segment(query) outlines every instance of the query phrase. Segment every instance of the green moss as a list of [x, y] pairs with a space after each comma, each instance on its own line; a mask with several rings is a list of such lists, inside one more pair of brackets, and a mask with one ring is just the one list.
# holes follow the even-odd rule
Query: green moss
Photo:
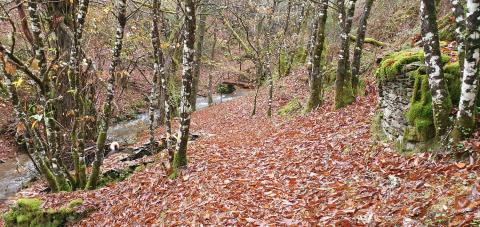
[[294, 58], [293, 64], [303, 64], [305, 63], [307, 58], [308, 52], [305, 48], [306, 47], [300, 46], [295, 53]]
[[42, 200], [35, 198], [22, 198], [17, 201], [17, 204], [19, 208], [26, 209], [32, 211], [37, 211], [41, 209], [41, 206], [43, 202]]
[[82, 204], [83, 200], [79, 199], [73, 200], [69, 202], [68, 207], [64, 207], [57, 210], [51, 209], [45, 210], [41, 208], [43, 201], [38, 199], [33, 198], [33, 199], [27, 198], [29, 199], [19, 199], [16, 204], [12, 206], [8, 212], [3, 215], [5, 226], [49, 226], [53, 227], [58, 226], [65, 226], [68, 222], [76, 220], [82, 217], [85, 214], [76, 213], [73, 208]]
[[347, 80], [342, 90], [340, 91], [336, 91], [335, 96], [335, 105], [336, 109], [339, 109], [344, 107], [354, 102], [355, 101], [355, 97], [353, 91], [351, 83], [351, 80]]
[[277, 114], [281, 116], [288, 116], [302, 109], [302, 105], [299, 100], [298, 98], [293, 98], [295, 99], [290, 100], [286, 105], [282, 107], [278, 110]]
[[396, 76], [402, 74], [405, 66], [411, 63], [418, 62], [424, 62], [424, 52], [416, 50], [408, 50], [390, 54], [384, 57], [384, 59], [381, 63], [379, 68], [376, 70], [375, 75], [379, 81], [391, 80]]
[[[421, 142], [426, 142], [432, 139], [435, 135], [435, 129], [433, 121], [432, 96], [430, 90], [427, 72], [427, 68], [425, 65], [424, 52], [417, 49], [410, 49], [397, 52], [386, 56], [375, 73], [377, 79], [380, 83], [393, 80], [396, 76], [406, 74], [410, 79], [414, 81], [412, 97], [411, 98], [410, 107], [406, 113], [406, 118], [410, 126], [405, 130], [404, 137], [406, 141]], [[441, 59], [443, 66], [445, 81], [449, 96], [447, 106], [458, 105], [460, 97], [460, 85], [461, 83], [460, 66], [458, 62], [450, 62], [452, 53], [443, 53]], [[414, 67], [404, 67], [415, 62]]]
[[70, 201], [68, 205], [69, 208], [74, 208], [83, 204], [84, 200], [83, 202], [83, 199], [76, 199], [71, 201]]
[[[392, 53], [385, 56], [383, 61], [381, 62], [380, 67], [376, 70], [375, 75], [379, 81], [379, 82], [386, 81], [393, 79], [397, 76], [407, 72], [406, 71], [405, 66], [412, 63], [420, 63], [418, 65], [423, 65], [425, 61], [424, 52], [420, 50], [414, 49], [408, 49], [410, 50], [405, 50], [398, 52]], [[444, 54], [441, 58], [442, 64], [447, 64], [451, 60], [450, 56]], [[420, 66], [421, 69], [426, 71], [426, 67]]]
[[110, 170], [102, 174], [102, 176], [98, 183], [98, 187], [102, 187], [112, 183], [120, 182], [123, 181], [129, 177], [134, 171], [137, 166], [136, 166], [125, 169], [117, 170]]

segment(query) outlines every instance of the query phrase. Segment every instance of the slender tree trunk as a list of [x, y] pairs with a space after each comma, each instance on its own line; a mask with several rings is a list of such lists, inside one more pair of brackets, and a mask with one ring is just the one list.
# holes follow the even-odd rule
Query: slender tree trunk
[[465, 41], [466, 45], [466, 50], [461, 89], [461, 95], [459, 105], [459, 110], [457, 115], [456, 130], [459, 138], [468, 138], [472, 134], [476, 127], [476, 112], [475, 108], [478, 91], [478, 80], [480, 61], [480, 37], [479, 33], [480, 19], [480, 0], [467, 0], [467, 9], [468, 9], [466, 21], [466, 37]]
[[465, 33], [466, 29], [465, 20], [465, 12], [464, 7], [463, 0], [450, 0], [450, 1], [452, 5], [452, 11], [454, 15], [456, 24], [456, 29], [455, 31], [456, 35], [457, 47], [461, 72], [462, 75], [463, 73], [465, 57]]
[[194, 47], [195, 43], [195, 33], [196, 25], [195, 4], [193, 0], [185, 0], [185, 25], [183, 46], [183, 62], [182, 85], [180, 111], [180, 127], [176, 147], [176, 152], [174, 157], [173, 166], [176, 169], [187, 165], [187, 146], [190, 126], [192, 106], [190, 102], [192, 93], [193, 68], [195, 51]]
[[[197, 37], [195, 45], [194, 67], [193, 72], [193, 80], [192, 93], [190, 101], [192, 106], [192, 111], [196, 111], [196, 102], [199, 85], [200, 73], [202, 61], [203, 50], [205, 33], [206, 33], [206, 19], [207, 21], [206, 7], [201, 5], [200, 10], [200, 15], [198, 23], [198, 27], [196, 33], [197, 33]], [[204, 0], [203, 4], [207, 4], [209, 1]]]
[[[213, 91], [213, 87], [212, 83], [213, 83], [212, 73], [210, 72], [209, 71], [208, 84], [208, 95], [207, 100], [208, 98], [208, 104], [210, 107], [213, 103], [213, 99], [212, 95]], [[214, 31], [213, 34], [213, 41], [210, 57], [213, 65], [213, 63], [215, 59], [215, 52], [217, 40], [217, 31]], [[213, 70], [213, 67], [212, 68]]]
[[347, 105], [351, 104], [354, 100], [351, 82], [351, 76], [349, 60], [349, 52], [350, 46], [349, 37], [348, 37], [351, 30], [352, 24], [352, 20], [355, 9], [356, 0], [338, 0], [339, 19], [339, 23], [341, 28], [341, 45], [339, 55], [338, 64], [335, 87], [336, 93], [335, 100], [335, 104], [337, 109], [345, 107]]
[[449, 116], [451, 108], [451, 103], [446, 86], [442, 69], [441, 54], [439, 40], [435, 3], [430, 0], [421, 0], [422, 37], [425, 55], [425, 62], [427, 66], [427, 72], [429, 76], [429, 83], [432, 96], [432, 100], [433, 116], [436, 133], [438, 139], [445, 135], [449, 124]]
[[153, 0], [152, 11], [152, 30], [151, 35], [153, 51], [154, 64], [154, 68], [150, 98], [149, 109], [149, 113], [150, 123], [149, 127], [150, 135], [150, 148], [152, 153], [155, 153], [156, 149], [155, 136], [155, 109], [154, 104], [157, 99], [158, 94], [157, 93], [157, 85], [160, 72], [161, 68], [160, 63], [160, 58], [162, 58], [161, 54], [162, 55], [160, 47], [159, 18], [159, 11], [160, 5], [159, 0]]
[[361, 60], [364, 42], [367, 29], [367, 24], [371, 9], [373, 5], [374, 0], [367, 0], [365, 4], [363, 13], [361, 17], [357, 33], [356, 45], [355, 45], [353, 58], [352, 63], [352, 87], [355, 97], [357, 94], [357, 92], [359, 80], [359, 75], [361, 64]]
[[80, 88], [80, 82], [81, 72], [80, 68], [81, 56], [81, 46], [86, 15], [88, 14], [89, 0], [81, 0], [79, 3], [78, 12], [74, 26], [73, 45], [70, 49], [70, 57], [68, 75], [70, 86], [70, 90], [73, 91], [72, 95], [74, 100], [75, 100], [73, 125], [71, 134], [72, 150], [71, 148], [75, 172], [75, 181], [74, 188], [84, 188], [86, 184], [86, 168], [83, 155], [84, 151], [83, 140], [83, 132], [85, 129], [81, 119], [85, 114]]
[[325, 36], [325, 32], [327, 17], [328, 4], [328, 0], [322, 0], [315, 27], [316, 27], [314, 36], [313, 34], [311, 39], [314, 39], [312, 47], [311, 55], [310, 59], [311, 63], [309, 63], [310, 69], [309, 73], [310, 77], [309, 86], [310, 84], [310, 94], [306, 108], [305, 112], [309, 112], [314, 109], [319, 107], [323, 103], [322, 91], [323, 81], [322, 83], [321, 66], [322, 66], [321, 61], [322, 53], [323, 55]]
[[275, 0], [272, 9], [272, 11], [268, 13], [268, 18], [267, 20], [268, 24], [267, 29], [265, 35], [266, 58], [265, 60], [266, 64], [266, 68], [268, 75], [268, 101], [267, 116], [270, 117], [272, 116], [273, 93], [274, 86], [273, 79], [273, 74], [271, 65], [272, 51], [271, 40], [272, 36], [273, 22], [273, 15], [275, 11], [277, 2]]
[[121, 53], [123, 46], [124, 31], [127, 19], [126, 16], [127, 0], [118, 0], [117, 3], [118, 10], [117, 17], [118, 22], [115, 40], [115, 45], [113, 51], [113, 56], [111, 64], [109, 68], [109, 78], [107, 84], [107, 97], [103, 107], [103, 116], [100, 117], [100, 123], [98, 132], [97, 143], [97, 148], [95, 156], [95, 160], [92, 167], [92, 173], [86, 188], [91, 189], [96, 187], [99, 178], [100, 172], [100, 168], [103, 162], [104, 156], [104, 149], [108, 130], [109, 126], [109, 121], [111, 116], [112, 110], [112, 104], [115, 92], [115, 79], [116, 69], [120, 63], [121, 59]]
[[264, 76], [264, 69], [263, 64], [259, 61], [261, 60], [255, 60], [257, 78], [256, 85], [256, 90], [255, 92], [253, 105], [252, 116], [256, 115], [257, 109], [257, 104], [258, 96], [261, 84], [261, 81]]
[[[47, 142], [47, 146], [43, 149], [46, 153], [48, 158], [52, 158], [56, 151], [55, 134], [54, 127], [52, 124], [52, 102], [55, 101], [51, 98], [49, 77], [47, 74], [47, 61], [45, 51], [43, 36], [42, 36], [40, 20], [38, 13], [38, 0], [30, 0], [28, 3], [28, 10], [30, 17], [31, 26], [33, 41], [33, 48], [35, 55], [35, 60], [38, 64], [38, 77], [42, 79], [43, 92], [40, 96], [41, 103], [43, 104], [43, 113], [42, 119], [44, 127], [43, 129], [45, 133]], [[59, 169], [53, 167], [58, 166], [53, 159], [49, 160], [53, 163], [52, 169], [49, 169], [49, 165], [45, 164], [42, 171], [47, 178], [49, 185], [53, 191], [56, 191], [64, 189], [64, 183], [63, 175], [57, 170]], [[45, 157], [39, 156], [38, 160], [42, 163], [45, 162]]]

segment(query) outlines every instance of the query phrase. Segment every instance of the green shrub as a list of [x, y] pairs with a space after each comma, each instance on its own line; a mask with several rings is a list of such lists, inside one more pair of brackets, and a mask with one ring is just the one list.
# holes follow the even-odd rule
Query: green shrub
[[76, 220], [84, 215], [77, 213], [72, 209], [83, 204], [83, 200], [79, 199], [72, 200], [67, 207], [58, 209], [59, 210], [51, 209], [46, 210], [42, 208], [43, 201], [39, 199], [33, 198], [24, 198], [18, 200], [15, 205], [12, 206], [9, 211], [4, 214], [3, 217], [5, 222], [5, 226], [47, 226], [52, 227], [61, 226], [65, 226], [68, 222]]

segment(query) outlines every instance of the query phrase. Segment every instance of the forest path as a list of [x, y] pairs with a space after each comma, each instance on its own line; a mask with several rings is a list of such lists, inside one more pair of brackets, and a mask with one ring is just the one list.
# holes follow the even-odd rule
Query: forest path
[[[371, 121], [375, 114], [377, 99], [375, 92], [371, 92], [369, 96], [359, 98], [355, 104], [339, 111], [332, 111], [332, 102], [327, 102], [322, 108], [310, 114], [289, 119], [276, 117], [272, 119], [264, 117], [264, 109], [255, 117], [250, 116], [252, 97], [245, 97], [196, 112], [193, 116], [192, 132], [206, 135], [189, 145], [189, 166], [176, 181], [168, 180], [159, 164], [136, 173], [126, 181], [93, 191], [46, 195], [47, 206], [54, 206], [74, 198], [83, 197], [86, 205], [99, 209], [76, 225], [114, 225], [127, 226], [159, 224], [168, 226], [209, 224], [220, 225], [262, 225], [357, 224], [380, 223], [384, 225], [397, 224], [415, 224], [416, 220], [424, 222], [445, 217], [457, 224], [473, 219], [473, 212], [467, 210], [456, 217], [457, 211], [478, 204], [478, 197], [472, 198], [476, 191], [471, 174], [479, 171], [478, 163], [466, 167], [453, 163], [428, 161], [428, 155], [423, 154], [404, 157], [394, 152], [388, 147], [371, 139]], [[296, 96], [303, 97], [304, 88], [277, 85], [277, 104]], [[264, 107], [266, 102], [262, 101], [259, 105]]]

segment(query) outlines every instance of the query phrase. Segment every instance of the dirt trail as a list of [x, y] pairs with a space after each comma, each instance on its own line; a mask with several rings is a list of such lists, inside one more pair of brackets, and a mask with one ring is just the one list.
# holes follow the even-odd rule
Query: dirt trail
[[[56, 206], [74, 198], [83, 197], [86, 205], [100, 209], [76, 225], [82, 226], [89, 225], [140, 225], [163, 224], [167, 226], [211, 224], [220, 225], [269, 225], [350, 224], [366, 224], [373, 223], [385, 225], [397, 224], [434, 223], [446, 220], [459, 224], [473, 220], [480, 200], [474, 186], [480, 165], [476, 163], [466, 166], [441, 161], [431, 162], [426, 154], [405, 157], [391, 151], [389, 147], [371, 139], [371, 124], [376, 108], [376, 94], [372, 92], [369, 96], [360, 98], [355, 104], [339, 111], [332, 111], [330, 102], [316, 112], [291, 119], [280, 118], [266, 119], [263, 109], [257, 117], [250, 117], [252, 97], [246, 97], [197, 112], [193, 117], [193, 131], [207, 136], [191, 144], [189, 150], [189, 166], [181, 177], [175, 181], [167, 180], [160, 166], [154, 166], [134, 175], [127, 181], [90, 192], [63, 193], [43, 196], [48, 201], [46, 206]], [[284, 84], [290, 92], [280, 91], [276, 96], [281, 102], [299, 94], [292, 92], [302, 90], [289, 85], [292, 81]]]

